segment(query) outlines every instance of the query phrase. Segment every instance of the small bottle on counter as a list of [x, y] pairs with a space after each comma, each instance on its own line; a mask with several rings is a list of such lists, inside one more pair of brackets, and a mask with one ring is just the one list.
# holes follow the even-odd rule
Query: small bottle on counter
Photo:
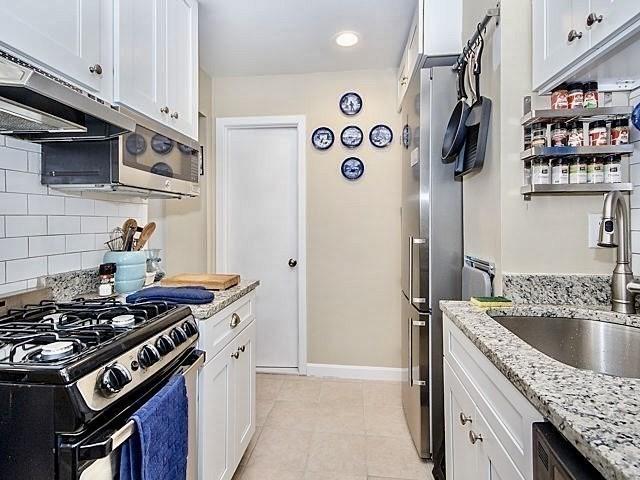
[[532, 181], [532, 162], [529, 160], [523, 162], [523, 185], [531, 185]]
[[587, 168], [587, 183], [591, 184], [595, 184], [604, 183], [604, 162], [601, 158], [597, 157], [593, 157], [588, 163]]
[[571, 160], [569, 172], [569, 183], [574, 184], [587, 184], [587, 164], [583, 157], [576, 157]]
[[556, 158], [552, 160], [552, 184], [569, 184], [569, 161], [563, 158]]
[[584, 93], [583, 88], [583, 84], [578, 82], [568, 84], [567, 88], [568, 92], [568, 109], [583, 108]]
[[110, 296], [114, 294], [116, 265], [115, 263], [107, 263], [99, 265], [99, 276], [100, 284], [99, 282], [98, 294], [101, 296]]
[[566, 124], [563, 122], [557, 122], [552, 126], [551, 133], [551, 147], [562, 146], [566, 146], [568, 138]]
[[598, 98], [599, 94], [598, 89], [598, 82], [591, 81], [584, 84], [584, 89], [583, 108], [598, 108], [599, 104], [599, 100]]
[[576, 147], [583, 146], [584, 142], [583, 135], [583, 127], [582, 123], [577, 121], [567, 123], [567, 145], [572, 147]]
[[618, 119], [611, 122], [611, 131], [610, 135], [611, 139], [611, 145], [621, 145], [629, 143], [629, 119]]
[[532, 128], [530, 127], [526, 127], [525, 126], [524, 131], [523, 150], [527, 150], [531, 148], [532, 138]]
[[551, 179], [550, 170], [550, 163], [548, 159], [542, 158], [537, 158], [532, 161], [532, 184], [549, 184]]
[[603, 146], [609, 144], [608, 132], [607, 128], [606, 121], [602, 120], [598, 120], [593, 122], [589, 124], [589, 134], [590, 142], [589, 142], [591, 146]]
[[561, 109], [565, 109], [569, 108], [568, 102], [568, 98], [569, 92], [566, 84], [563, 83], [552, 89], [551, 102], [551, 108], [555, 110]]
[[534, 123], [532, 126], [531, 147], [547, 147], [547, 142], [546, 131], [547, 131], [545, 123]]
[[622, 181], [621, 160], [621, 156], [612, 155], [608, 156], [604, 162], [604, 171], [605, 183], [621, 183]]

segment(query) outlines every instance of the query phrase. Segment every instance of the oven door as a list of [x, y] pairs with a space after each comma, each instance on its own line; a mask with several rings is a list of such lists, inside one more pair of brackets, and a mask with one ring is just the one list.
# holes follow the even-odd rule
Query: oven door
[[[75, 442], [61, 445], [59, 460], [59, 480], [115, 480], [119, 479], [120, 461], [120, 447], [135, 433], [135, 423], [128, 418], [140, 407], [141, 403], [136, 402], [135, 408], [128, 408], [116, 417], [111, 419], [108, 424], [96, 430]], [[153, 387], [153, 394], [162, 388], [173, 375], [178, 374], [185, 376], [188, 402], [188, 443], [187, 480], [196, 480], [198, 471], [197, 452], [198, 425], [197, 420], [197, 374], [205, 359], [205, 353], [195, 349], [176, 369], [167, 375]], [[145, 396], [144, 402], [148, 400], [151, 396]]]

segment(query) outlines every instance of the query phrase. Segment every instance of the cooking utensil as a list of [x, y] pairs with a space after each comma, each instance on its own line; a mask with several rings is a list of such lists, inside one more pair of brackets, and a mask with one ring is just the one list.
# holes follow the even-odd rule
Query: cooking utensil
[[123, 239], [123, 251], [132, 251], [133, 245], [134, 237], [137, 231], [138, 226], [136, 220], [130, 218], [125, 221], [123, 225], [123, 232], [124, 230]]
[[155, 222], [150, 222], [144, 226], [140, 235], [138, 239], [136, 240], [135, 249], [137, 251], [141, 250], [148, 241], [155, 231], [156, 227]]
[[194, 274], [184, 273], [163, 279], [161, 283], [165, 286], [201, 286], [211, 290], [224, 290], [236, 285], [240, 282], [240, 276], [236, 274]]
[[115, 227], [110, 233], [110, 239], [104, 244], [112, 251], [122, 251], [123, 247], [123, 230], [119, 227]]
[[483, 166], [486, 150], [488, 135], [490, 124], [492, 104], [491, 100], [481, 95], [480, 85], [481, 65], [481, 60], [485, 42], [482, 32], [482, 25], [478, 23], [479, 43], [474, 65], [475, 87], [477, 98], [473, 104], [465, 122], [466, 130], [464, 150], [464, 154], [458, 156], [455, 169], [455, 177], [459, 178], [469, 173], [481, 170]]
[[442, 148], [441, 157], [444, 163], [452, 163], [457, 157], [464, 144], [466, 127], [465, 123], [469, 112], [469, 106], [467, 102], [467, 95], [465, 87], [465, 80], [467, 64], [466, 58], [459, 67], [457, 71], [457, 86], [458, 100], [452, 112], [445, 131]]

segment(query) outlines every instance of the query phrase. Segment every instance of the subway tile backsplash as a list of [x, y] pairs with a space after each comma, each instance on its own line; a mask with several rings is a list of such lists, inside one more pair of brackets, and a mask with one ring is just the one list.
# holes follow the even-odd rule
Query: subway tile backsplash
[[39, 277], [81, 269], [94, 268], [101, 263], [106, 248], [104, 244], [109, 238], [109, 232], [130, 217], [143, 224], [147, 222], [147, 202], [137, 199], [113, 198], [103, 195], [98, 199], [90, 198], [85, 194], [74, 195], [47, 187], [40, 183], [40, 146], [9, 137], [0, 136], [0, 294], [35, 286]]

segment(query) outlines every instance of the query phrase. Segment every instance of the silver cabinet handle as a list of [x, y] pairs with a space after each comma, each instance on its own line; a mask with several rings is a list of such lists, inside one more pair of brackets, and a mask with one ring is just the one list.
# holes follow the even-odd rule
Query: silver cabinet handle
[[179, 113], [178, 112], [174, 112], [171, 114], [171, 118], [176, 119], [180, 118], [179, 117]]
[[593, 25], [596, 23], [601, 23], [603, 20], [603, 15], [597, 15], [597, 14], [593, 12], [588, 15], [586, 22], [587, 26], [591, 27]]
[[238, 351], [231, 353], [231, 357], [235, 359], [238, 359], [240, 355], [240, 352]]
[[471, 443], [475, 445], [478, 441], [481, 442], [483, 441], [483, 438], [481, 434], [478, 434], [472, 431], [470, 431], [469, 434], [469, 438]]
[[292, 268], [296, 267], [297, 265], [297, 260], [290, 258], [288, 261], [288, 266]]
[[168, 106], [165, 106], [160, 109], [161, 114], [162, 113], [165, 114], [169, 113], [169, 109]]
[[570, 42], [570, 43], [577, 39], [581, 39], [583, 36], [583, 32], [578, 32], [574, 29], [570, 31], [568, 35], [568, 42]]
[[246, 345], [243, 345], [239, 347], [238, 350], [243, 353], [244, 353], [246, 349]]
[[95, 64], [90, 66], [89, 65], [89, 69], [90, 73], [100, 75], [104, 72], [103, 71], [102, 66], [99, 64]]
[[425, 327], [427, 322], [420, 320], [414, 320], [410, 317], [408, 320], [409, 329], [408, 336], [408, 356], [409, 354], [408, 362], [409, 374], [408, 376], [409, 386], [425, 386], [427, 381], [421, 380], [415, 380], [413, 374], [413, 327]]
[[412, 304], [419, 303], [426, 303], [426, 299], [418, 297], [413, 297], [413, 271], [414, 257], [413, 253], [415, 245], [419, 245], [426, 244], [426, 240], [421, 238], [416, 238], [410, 235], [409, 238], [409, 260], [408, 293], [409, 297]]
[[237, 313], [233, 313], [231, 317], [230, 327], [232, 328], [236, 328], [240, 322], [241, 320], [238, 314]]
[[408, 77], [405, 76], [401, 78], [400, 84], [403, 86], [407, 85]]
[[467, 424], [468, 423], [472, 423], [472, 417], [466, 415], [462, 412], [461, 411], [459, 416], [460, 422], [463, 426]]

